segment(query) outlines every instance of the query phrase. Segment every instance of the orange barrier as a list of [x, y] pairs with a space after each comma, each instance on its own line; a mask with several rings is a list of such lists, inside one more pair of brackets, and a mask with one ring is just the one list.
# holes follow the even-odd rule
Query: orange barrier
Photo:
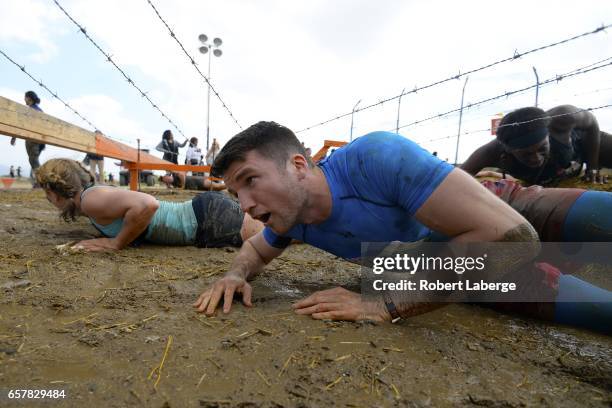
[[11, 187], [15, 180], [14, 178], [0, 178], [0, 181], [1, 179], [3, 186], [4, 184], [4, 189], [8, 189]]
[[178, 171], [188, 171], [205, 172], [209, 171], [209, 166], [191, 166], [177, 165], [108, 138], [101, 134], [92, 132], [42, 112], [37, 111], [21, 104], [0, 96], [0, 134], [29, 140], [102, 156], [121, 160], [130, 172], [130, 188], [136, 191], [138, 183], [138, 171], [144, 169]]
[[341, 147], [347, 144], [347, 142], [342, 141], [324, 140], [324, 145], [312, 158], [315, 163], [319, 161], [326, 156], [326, 155], [328, 151], [331, 147]]

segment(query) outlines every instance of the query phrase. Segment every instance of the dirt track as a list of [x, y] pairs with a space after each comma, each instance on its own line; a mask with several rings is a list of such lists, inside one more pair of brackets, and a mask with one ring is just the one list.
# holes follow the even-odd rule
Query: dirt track
[[[539, 406], [612, 406], [612, 338], [499, 313], [475, 306], [454, 304], [395, 326], [315, 321], [292, 314], [289, 303], [315, 290], [338, 285], [357, 286], [358, 268], [305, 245], [293, 246], [254, 283], [255, 308], [250, 311], [239, 305], [228, 315], [208, 319], [193, 312], [191, 304], [207, 284], [224, 272], [236, 252], [232, 250], [157, 247], [149, 245], [116, 253], [59, 255], [54, 246], [94, 236], [96, 232], [84, 219], [73, 225], [61, 222], [41, 191], [13, 190], [0, 192], [0, 284], [14, 287], [0, 289], [0, 389], [65, 389], [67, 396], [62, 402], [46, 401], [43, 405], [124, 407], [129, 406], [177, 407], [200, 406], [472, 406], [498, 407]], [[33, 401], [10, 401], [2, 394], [0, 405], [37, 406]], [[185, 194], [160, 197], [175, 200], [190, 198]], [[161, 370], [151, 371], [163, 362]]]

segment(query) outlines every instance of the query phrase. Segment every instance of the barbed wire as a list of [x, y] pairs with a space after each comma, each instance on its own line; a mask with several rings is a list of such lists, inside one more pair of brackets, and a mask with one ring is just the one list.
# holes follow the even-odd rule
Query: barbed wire
[[146, 0], [153, 9], [157, 16], [165, 26], [168, 30], [170, 35], [177, 43], [201, 77], [202, 77], [208, 86], [210, 86], [211, 90], [221, 103], [223, 107], [228, 113], [232, 119], [241, 130], [243, 129], [229, 108], [225, 103], [218, 92], [215, 89], [212, 84], [206, 76], [201, 72], [196, 63], [194, 59], [187, 51], [183, 45], [177, 37], [175, 33], [161, 15], [157, 9], [154, 5], [150, 0]]
[[187, 138], [180, 128], [161, 110], [157, 104], [150, 99], [146, 92], [145, 92], [138, 86], [134, 82], [117, 63], [113, 60], [111, 55], [105, 52], [89, 35], [84, 27], [75, 20], [60, 4], [57, 0], [52, 0], [57, 6], [67, 17], [70, 21], [78, 27], [80, 32], [105, 56], [106, 60], [110, 63], [121, 73], [128, 83], [134, 87], [140, 94], [144, 98], [150, 103], [152, 107], [156, 109], [161, 115], [161, 116], [166, 119], [186, 140]]
[[[53, 91], [40, 80], [37, 79], [26, 70], [25, 66], [19, 64], [15, 61], [2, 50], [0, 48], [0, 53], [7, 59], [16, 66], [26, 75], [49, 93], [53, 97], [60, 101], [64, 106], [75, 114], [92, 128], [95, 130], [100, 130], [100, 128], [96, 126], [90, 121], [69, 104], [62, 99], [57, 93]], [[121, 138], [103, 133], [105, 137], [123, 143], [128, 144], [132, 143], [131, 141]], [[42, 118], [36, 118], [52, 124], [57, 124], [54, 121]], [[22, 115], [29, 116], [34, 116], [33, 112], [31, 113], [21, 113]], [[9, 112], [13, 112], [15, 111], [3, 108], [0, 109]]]
[[[534, 88], [540, 86], [544, 86], [554, 82], [558, 82], [564, 79], [584, 74], [603, 68], [607, 67], [612, 65], [612, 61], [605, 64], [594, 67], [590, 66], [591, 68], [586, 69], [582, 67], [565, 74], [555, 76], [537, 84], [534, 84], [523, 88], [508, 92], [492, 97], [484, 99], [474, 103], [467, 104], [463, 109], [468, 109], [487, 103], [503, 98], [506, 98], [511, 96]], [[431, 120], [441, 118], [460, 111], [462, 108], [457, 108], [451, 110], [424, 118], [398, 127], [397, 129], [402, 129]], [[388, 131], [395, 131], [395, 128]]]
[[608, 61], [612, 60], [612, 56], [611, 56], [595, 62], [585, 66], [577, 68], [571, 71], [564, 75], [567, 75], [575, 73], [586, 69], [587, 69], [602, 63]]
[[24, 65], [20, 65], [9, 56], [2, 50], [0, 48], [0, 53], [8, 60], [13, 64], [18, 67], [21, 71], [29, 77], [41, 87], [44, 89], [55, 98], [61, 102], [64, 106], [70, 110], [75, 114], [81, 119], [94, 129], [98, 129], [95, 125], [60, 97], [59, 97], [57, 93], [48, 88], [41, 80], [37, 79], [29, 73], [26, 69]]
[[[573, 97], [577, 97], [610, 91], [612, 91], [612, 87], [607, 87], [605, 88], [599, 88], [584, 92], [575, 93], [571, 95], [556, 98], [548, 101], [548, 105], [553, 105], [561, 101], [567, 101], [567, 99]], [[471, 115], [467, 118], [463, 118], [463, 123], [469, 127], [469, 124], [484, 118], [491, 118], [489, 117], [502, 113], [498, 111], [491, 113], [487, 113], [475, 116]], [[415, 128], [419, 128], [428, 125], [420, 123], [416, 125], [415, 124]], [[449, 119], [457, 120], [449, 116], [444, 117], [444, 119], [451, 120]], [[475, 108], [480, 108], [485, 104], [477, 106], [472, 106]], [[395, 127], [389, 130], [395, 132]], [[384, 122], [385, 124], [392, 121], [389, 120]], [[606, 59], [602, 61], [612, 59], [612, 57]], [[456, 126], [455, 122], [452, 126]]]
[[[560, 114], [554, 115], [549, 115], [534, 119], [528, 120], [529, 121], [514, 122], [498, 126], [497, 129], [505, 127], [517, 126], [534, 122], [556, 118], [576, 114], [576, 113], [589, 112], [601, 109], [608, 108], [612, 107], [612, 104], [608, 104], [599, 106], [580, 109], [572, 112], [568, 112]], [[429, 143], [437, 141], [455, 138], [459, 135], [456, 134], [447, 136], [435, 138], [417, 142], [418, 143]], [[489, 127], [485, 129], [480, 129], [471, 131], [467, 131], [460, 134], [460, 136], [464, 136], [484, 132], [491, 132], [493, 128]]]
[[[566, 104], [569, 98], [582, 97], [586, 95], [590, 95], [600, 93], [612, 91], [612, 86], [607, 88], [600, 88], [589, 91], [577, 93], [570, 95], [559, 97], [549, 100], [547, 98], [547, 105], [552, 106], [560, 104]], [[571, 103], [574, 105], [579, 105], [579, 103]], [[486, 116], [482, 115], [481, 118]]]
[[304, 132], [351, 115], [383, 104], [399, 98], [405, 95], [414, 93], [446, 83], [477, 72], [482, 71], [500, 64], [515, 60], [521, 57], [576, 40], [577, 39], [598, 33], [604, 31], [608, 28], [612, 27], [612, 23], [606, 25], [602, 25], [591, 31], [585, 32], [563, 40], [528, 50], [520, 54], [516, 49], [512, 57], [505, 58], [462, 73], [460, 72], [457, 74], [441, 80], [436, 81], [420, 87], [416, 86], [411, 90], [392, 97], [385, 98], [377, 102], [334, 117], [310, 126], [295, 132], [296, 133]]

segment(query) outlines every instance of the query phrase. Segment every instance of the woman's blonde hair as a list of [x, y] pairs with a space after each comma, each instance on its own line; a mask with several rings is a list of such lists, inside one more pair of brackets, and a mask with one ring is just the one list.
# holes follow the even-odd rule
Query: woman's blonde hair
[[49, 190], [66, 199], [67, 203], [61, 212], [60, 217], [67, 221], [72, 221], [76, 220], [77, 210], [74, 200], [75, 195], [81, 191], [94, 184], [95, 180], [88, 170], [78, 161], [66, 159], [51, 159], [46, 162], [36, 170], [36, 179], [39, 185], [44, 189]]

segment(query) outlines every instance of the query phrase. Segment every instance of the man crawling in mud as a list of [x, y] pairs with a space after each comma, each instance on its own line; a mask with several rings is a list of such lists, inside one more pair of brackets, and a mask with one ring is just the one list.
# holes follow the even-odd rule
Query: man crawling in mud
[[88, 217], [94, 227], [106, 237], [81, 241], [72, 248], [93, 251], [120, 250], [131, 244], [143, 241], [166, 245], [192, 245], [200, 247], [218, 247], [229, 246], [240, 247], [242, 243], [263, 229], [263, 224], [243, 212], [235, 201], [219, 192], [205, 192], [197, 195], [191, 200], [183, 202], [175, 202], [159, 201], [154, 197], [144, 193], [120, 189], [111, 186], [95, 185], [93, 177], [79, 162], [67, 159], [51, 159], [39, 168], [36, 174], [37, 181], [45, 191], [47, 199], [61, 211], [61, 217], [66, 221], [74, 221], [78, 215]]
[[600, 167], [612, 168], [612, 135], [600, 130], [596, 117], [590, 112], [571, 105], [561, 105], [546, 111], [536, 107], [525, 107], [509, 113], [503, 117], [496, 132], [496, 139], [480, 147], [462, 164], [461, 168], [474, 176], [485, 167], [495, 167], [530, 184], [548, 185], [568, 177], [579, 176], [584, 162], [586, 166], [585, 180], [596, 183], [607, 181], [600, 174]]
[[[223, 178], [230, 192], [237, 196], [244, 211], [265, 224], [266, 228], [245, 242], [226, 275], [203, 292], [193, 306], [211, 316], [223, 298], [223, 312], [229, 313], [234, 293], [241, 293], [245, 306], [251, 306], [252, 288], [248, 282], [270, 261], [281, 254], [294, 238], [349, 260], [360, 258], [362, 242], [412, 242], [426, 238], [434, 231], [456, 242], [526, 242], [527, 253], [514, 255], [516, 259], [505, 259], [506, 263], [530, 261], [539, 249], [537, 232], [521, 215], [492, 194], [466, 173], [440, 160], [404, 137], [388, 132], [375, 132], [361, 137], [341, 148], [315, 166], [306, 156], [302, 145], [290, 130], [273, 122], [260, 122], [233, 137], [225, 146], [214, 163], [212, 174]], [[358, 294], [339, 287], [317, 292], [293, 305], [296, 313], [320, 319], [388, 321], [423, 313], [442, 305], [438, 303], [417, 302], [394, 298], [397, 292], [388, 292], [378, 301], [366, 301]], [[573, 290], [576, 283], [557, 276], [560, 293]]]
[[203, 176], [189, 176], [184, 172], [173, 172], [173, 173], [164, 175], [159, 178], [168, 188], [181, 188], [186, 190], [207, 191], [218, 191], [225, 190], [226, 186], [222, 183], [214, 182]]

